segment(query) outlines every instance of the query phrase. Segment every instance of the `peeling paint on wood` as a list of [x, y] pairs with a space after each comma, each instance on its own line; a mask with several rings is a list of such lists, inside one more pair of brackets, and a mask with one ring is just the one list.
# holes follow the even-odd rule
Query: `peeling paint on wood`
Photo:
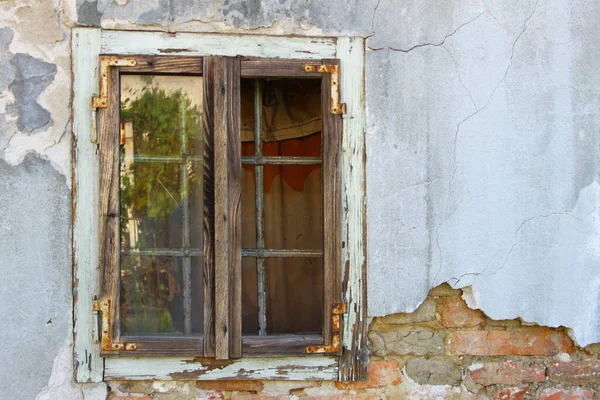
[[196, 56], [236, 56], [241, 55], [251, 57], [308, 59], [334, 58], [336, 50], [335, 40], [331, 38], [311, 38], [285, 37], [242, 35], [204, 34], [184, 33], [172, 34], [161, 32], [121, 32], [104, 30], [102, 34], [102, 53], [109, 54], [162, 54]]
[[256, 380], [267, 380], [271, 379], [284, 380], [336, 380], [338, 375], [338, 365], [336, 357], [317, 356], [317, 357], [261, 358], [216, 361], [203, 359], [185, 358], [117, 358], [106, 360], [105, 379], [110, 380], [217, 380], [223, 379]]
[[348, 306], [348, 312], [344, 319], [342, 345], [344, 352], [340, 361], [340, 380], [358, 380], [366, 378], [366, 366], [368, 359], [368, 351], [366, 345], [366, 321], [367, 315], [366, 292], [366, 274], [365, 177], [365, 152], [364, 143], [365, 139], [364, 84], [364, 39], [354, 37], [344, 37], [337, 40], [337, 55], [341, 63], [341, 90], [342, 102], [346, 103], [347, 113], [343, 118], [344, 130], [342, 149], [343, 193], [343, 221], [342, 226], [344, 246], [342, 256], [344, 279], [344, 299]]
[[98, 71], [101, 35], [100, 30], [95, 28], [74, 28], [72, 39], [73, 71], [73, 140], [74, 146], [73, 169], [73, 276], [74, 314], [74, 358], [77, 382], [102, 382], [103, 362], [98, 345], [93, 343], [98, 334], [93, 312], [92, 295], [99, 292], [98, 265], [98, 157], [96, 153], [96, 146], [90, 140], [92, 133], [92, 114], [90, 110], [90, 100], [93, 94], [98, 92]]

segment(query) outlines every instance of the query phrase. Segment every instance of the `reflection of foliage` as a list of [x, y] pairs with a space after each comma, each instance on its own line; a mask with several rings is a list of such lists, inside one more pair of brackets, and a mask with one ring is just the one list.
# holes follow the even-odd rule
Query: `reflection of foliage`
[[[181, 191], [181, 163], [151, 162], [135, 162], [129, 160], [121, 163], [120, 202], [121, 206], [121, 242], [124, 248], [136, 247], [143, 248], [172, 247], [171, 243], [182, 232], [165, 228], [180, 225], [179, 209], [181, 201], [186, 200], [189, 194]], [[152, 86], [152, 78], [142, 79], [148, 86], [142, 89], [142, 95], [133, 100], [126, 98], [121, 103], [121, 121], [132, 123], [133, 131], [132, 143], [121, 146], [121, 159], [125, 158], [126, 146], [137, 156], [162, 156], [179, 157], [188, 153], [202, 141], [200, 127], [201, 115], [198, 109], [182, 91], [169, 92]], [[170, 315], [179, 307], [180, 297], [178, 258], [153, 256], [149, 257], [121, 257], [122, 317], [122, 331], [126, 333], [177, 333], [175, 315]], [[185, 171], [191, 192], [195, 189], [195, 178], [187, 165]], [[129, 243], [131, 232], [136, 243]]]
[[[192, 107], [190, 99], [179, 90], [168, 95], [164, 90], [154, 87], [145, 91], [142, 96], [132, 101], [128, 98], [121, 102], [121, 120], [133, 123], [133, 146], [135, 154], [157, 156], [178, 156], [187, 149], [182, 148], [184, 134], [190, 144], [201, 139], [199, 134], [200, 112], [196, 106]], [[145, 216], [154, 219], [167, 217], [180, 203], [180, 171], [179, 164], [148, 163], [133, 163], [122, 177], [121, 188], [121, 204], [125, 205], [134, 216]], [[122, 214], [125, 218], [128, 214]]]
[[[123, 257], [121, 268], [125, 273], [121, 278], [121, 287], [124, 289], [121, 294], [123, 304], [127, 306], [122, 311], [123, 315], [121, 329], [124, 334], [155, 333], [172, 333], [177, 332], [171, 313], [178, 306], [177, 299], [173, 299], [175, 293], [180, 292], [180, 288], [176, 279], [178, 266], [175, 259], [168, 257]], [[175, 304], [170, 303], [175, 300]]]

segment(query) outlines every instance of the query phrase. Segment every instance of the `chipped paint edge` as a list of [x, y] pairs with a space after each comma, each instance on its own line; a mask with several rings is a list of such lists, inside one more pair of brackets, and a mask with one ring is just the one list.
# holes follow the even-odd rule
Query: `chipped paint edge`
[[93, 119], [90, 104], [92, 95], [98, 92], [98, 63], [101, 46], [101, 30], [96, 28], [74, 28], [72, 32], [73, 110], [73, 124], [72, 128], [73, 142], [72, 172], [73, 192], [73, 277], [74, 357], [76, 382], [102, 382], [104, 365], [98, 344], [94, 344], [94, 339], [97, 335], [94, 319], [92, 299], [99, 292], [98, 237], [98, 183], [98, 159], [96, 146], [91, 141]]
[[[74, 213], [73, 242], [75, 346], [74, 355], [77, 382], [98, 382], [111, 379], [145, 380], [150, 379], [174, 379], [173, 374], [181, 379], [189, 375], [195, 380], [229, 379], [337, 380], [339, 375], [338, 357], [301, 357], [260, 359], [252, 358], [236, 360], [222, 368], [192, 360], [176, 358], [108, 358], [104, 360], [100, 355], [99, 347], [93, 339], [97, 334], [92, 311], [92, 298], [99, 290], [98, 257], [98, 158], [96, 152], [96, 145], [91, 142], [93, 122], [93, 117], [89, 104], [91, 97], [98, 92], [98, 66], [100, 53], [123, 54], [162, 54], [196, 56], [207, 54], [237, 56], [242, 49], [246, 57], [318, 59], [336, 57], [336, 39], [326, 38], [270, 37], [212, 34], [180, 34], [174, 35], [158, 32], [145, 32], [103, 31], [97, 28], [74, 28], [72, 44], [73, 64], [73, 152], [73, 207]], [[361, 58], [360, 67], [361, 77], [364, 69], [364, 63]]]
[[336, 53], [336, 39], [319, 37], [287, 37], [246, 35], [182, 33], [172, 34], [164, 32], [120, 31], [103, 30], [102, 35], [102, 54], [130, 54], [163, 55], [196, 56], [243, 56], [254, 57], [291, 59], [312, 59], [333, 58]]
[[192, 358], [106, 358], [105, 380], [217, 380], [226, 379], [249, 380], [267, 380], [271, 379], [284, 380], [336, 380], [338, 376], [338, 366], [337, 357], [317, 357], [256, 358], [247, 358], [216, 362], [212, 360], [204, 363], [200, 360]]
[[[343, 211], [342, 236], [345, 244], [342, 255], [344, 279], [347, 285], [344, 298], [348, 305], [348, 313], [344, 316], [343, 337], [342, 345], [345, 351], [351, 352], [357, 363], [365, 363], [366, 339], [361, 336], [365, 333], [367, 303], [366, 294], [366, 236], [365, 212], [366, 204], [365, 169], [365, 133], [366, 129], [365, 108], [365, 61], [364, 57], [365, 49], [364, 39], [360, 37], [340, 37], [337, 41], [337, 56], [341, 64], [341, 102], [346, 103], [347, 113], [343, 118], [342, 162], [342, 197]], [[340, 367], [341, 380], [352, 380], [360, 378], [360, 371], [345, 371]]]

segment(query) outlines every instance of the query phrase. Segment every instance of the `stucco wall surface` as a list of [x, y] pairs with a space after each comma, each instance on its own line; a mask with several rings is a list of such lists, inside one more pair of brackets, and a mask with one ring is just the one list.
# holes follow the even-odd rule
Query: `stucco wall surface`
[[367, 69], [368, 110], [367, 165], [369, 248], [369, 303], [372, 316], [413, 310], [428, 288], [445, 281], [457, 287], [472, 285], [475, 304], [494, 319], [517, 318], [546, 325], [571, 327], [580, 345], [600, 341], [598, 283], [600, 278], [599, 193], [600, 105], [599, 32], [592, 28], [600, 16], [600, 7], [593, 1], [455, 1], [445, 9], [433, 1], [395, 2], [382, 0], [374, 17], [374, 36], [368, 40]]
[[[313, 35], [357, 35], [367, 37], [367, 149], [369, 312], [373, 316], [415, 310], [431, 287], [446, 281], [457, 287], [472, 285], [471, 304], [495, 319], [520, 317], [526, 321], [571, 328], [579, 345], [600, 341], [599, 139], [600, 33], [597, 29], [600, 7], [592, 0], [484, 0], [337, 0], [308, 2], [284, 1], [202, 0], [9, 0], [0, 2], [0, 254], [0, 311], [7, 321], [0, 330], [0, 359], [10, 360], [10, 368], [0, 368], [0, 393], [6, 398], [33, 398], [49, 380], [52, 364], [60, 370], [59, 348], [71, 341], [70, 154], [70, 27], [81, 25], [114, 28]], [[73, 398], [101, 396], [74, 389]], [[48, 397], [59, 378], [57, 374], [43, 393]]]

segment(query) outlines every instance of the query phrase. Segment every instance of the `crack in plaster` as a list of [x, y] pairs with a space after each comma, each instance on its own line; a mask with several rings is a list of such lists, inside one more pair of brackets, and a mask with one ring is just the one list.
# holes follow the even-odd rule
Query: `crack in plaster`
[[471, 272], [460, 275], [458, 278], [454, 277], [451, 278], [447, 281], [454, 281], [453, 286], [457, 286], [462, 279], [468, 276], [475, 276], [474, 280], [470, 284], [470, 285], [474, 284], [478, 277], [482, 277], [487, 278], [496, 274], [505, 267], [512, 253], [517, 246], [520, 232], [526, 225], [535, 220], [549, 218], [553, 216], [568, 216], [578, 220], [584, 222], [582, 219], [565, 211], [566, 212], [552, 212], [547, 214], [534, 216], [526, 219], [521, 222], [514, 233], [514, 240], [505, 257], [502, 265], [495, 270], [488, 273], [486, 271], [493, 261], [503, 251], [500, 251], [494, 255], [486, 265], [486, 266], [481, 272]]
[[455, 58], [447, 47], [441, 47], [447, 52], [449, 57], [452, 61], [454, 65], [457, 76], [460, 83], [467, 93], [475, 108], [476, 108], [477, 110], [478, 106], [471, 92], [463, 81], [460, 72], [459, 73], [458, 63]]
[[394, 191], [378, 198], [381, 200], [385, 200], [389, 198], [399, 194], [404, 191], [416, 188], [422, 186], [428, 186], [435, 182], [437, 180], [441, 180], [441, 178], [436, 178], [432, 179], [428, 179], [424, 181], [419, 182], [402, 187]]
[[371, 23], [371, 34], [365, 37], [367, 40], [375, 35], [375, 26], [374, 28], [375, 22], [376, 14], [382, 0], [378, 0], [378, 1], [374, 9], [372, 18]]
[[[368, 45], [368, 41], [366, 47], [370, 50], [374, 51], [385, 50], [389, 50], [399, 52], [408, 53], [415, 49], [419, 48], [428, 47], [439, 47], [443, 46], [447, 39], [451, 38], [455, 34], [464, 27], [470, 24], [488, 12], [485, 10], [470, 20], [458, 26], [455, 30], [448, 34], [438, 43], [430, 43], [432, 42], [418, 44], [411, 47], [407, 49], [396, 48], [389, 46], [385, 46], [377, 48], [374, 48]], [[369, 37], [374, 36], [375, 32]]]
[[[490, 104], [493, 97], [500, 85], [505, 81], [512, 66], [515, 53], [516, 46], [522, 36], [526, 31], [528, 22], [533, 16], [539, 4], [539, 0], [537, 0], [531, 12], [526, 18], [523, 23], [523, 27], [513, 42], [511, 48], [511, 54], [509, 58], [509, 62], [502, 77], [495, 86], [487, 100], [485, 105], [466, 117], [457, 124], [454, 137], [453, 148], [453, 156], [454, 168], [448, 183], [448, 191], [454, 210], [448, 214], [436, 229], [436, 244], [440, 257], [439, 267], [434, 277], [433, 283], [435, 283], [443, 266], [443, 253], [439, 241], [439, 230], [449, 219], [455, 213], [457, 204], [454, 198], [452, 187], [458, 169], [457, 154], [458, 140], [461, 126], [476, 115], [487, 108]], [[487, 10], [471, 20], [471, 22], [487, 12]], [[462, 277], [457, 280], [456, 285]], [[459, 26], [453, 34], [460, 28]], [[461, 81], [459, 73], [459, 81]], [[445, 38], [442, 44], [447, 39]], [[467, 25], [467, 23], [460, 26]], [[469, 274], [462, 274], [465, 276]]]
[[519, 233], [524, 226], [530, 222], [539, 219], [553, 217], [551, 216], [564, 215], [576, 219], [582, 222], [584, 222], [582, 219], [567, 212], [553, 212], [551, 213], [532, 217], [525, 220], [521, 223], [517, 229], [514, 234], [514, 241], [512, 245], [507, 253], [504, 261], [502, 265], [497, 269], [491, 273], [485, 274], [485, 269], [480, 273], [482, 276], [487, 277], [491, 276], [497, 273], [505, 267], [509, 259], [511, 254], [518, 244], [518, 239]]

